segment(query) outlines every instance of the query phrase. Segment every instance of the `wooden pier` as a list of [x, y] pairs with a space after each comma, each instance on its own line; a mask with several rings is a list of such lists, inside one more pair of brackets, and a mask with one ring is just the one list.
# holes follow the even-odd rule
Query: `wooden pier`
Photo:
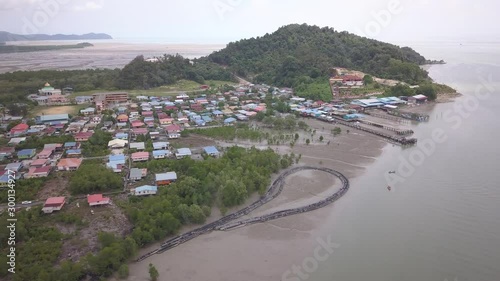
[[392, 131], [399, 135], [411, 135], [415, 132], [413, 130], [407, 129], [400, 129], [389, 126], [366, 120], [359, 120], [359, 122], [376, 127]]

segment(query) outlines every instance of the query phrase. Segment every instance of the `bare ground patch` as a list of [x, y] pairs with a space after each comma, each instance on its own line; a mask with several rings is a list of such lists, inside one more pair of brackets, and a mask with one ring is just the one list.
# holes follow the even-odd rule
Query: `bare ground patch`
[[49, 179], [45, 184], [43, 188], [38, 192], [37, 197], [40, 200], [45, 200], [50, 197], [66, 196], [70, 196], [68, 189], [69, 184], [70, 174], [65, 172], [56, 172], [53, 178]]
[[199, 135], [194, 134], [190, 134], [188, 137], [184, 137], [181, 139], [171, 140], [170, 143], [175, 146], [180, 147], [190, 147], [197, 148], [207, 146], [212, 146], [216, 144], [217, 143], [213, 140]]
[[64, 114], [74, 114], [78, 113], [79, 108], [83, 107], [80, 105], [68, 105], [66, 106], [59, 106], [45, 107], [41, 107], [37, 108], [36, 113], [38, 115]]
[[[63, 233], [71, 235], [71, 238], [64, 241], [60, 258], [63, 259], [68, 259], [73, 261], [77, 261], [89, 253], [97, 253], [100, 248], [98, 237], [99, 232], [110, 232], [119, 237], [123, 237], [131, 232], [132, 225], [121, 209], [115, 204], [103, 206], [91, 207], [87, 204], [86, 199], [78, 199], [65, 206], [64, 212], [75, 215], [82, 219], [83, 224], [78, 226], [74, 225], [67, 225], [58, 223], [54, 225]], [[94, 211], [93, 215], [91, 210]]]

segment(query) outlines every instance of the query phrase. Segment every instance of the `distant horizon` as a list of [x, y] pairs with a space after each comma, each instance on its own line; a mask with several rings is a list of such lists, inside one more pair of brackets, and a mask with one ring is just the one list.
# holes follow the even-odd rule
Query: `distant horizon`
[[[115, 36], [112, 34], [106, 32], [102, 32], [90, 31], [92, 32], [78, 33], [45, 33], [23, 34], [21, 35], [28, 36], [37, 34], [56, 35], [74, 35], [97, 34], [106, 34], [112, 37], [112, 39], [88, 39], [88, 40], [97, 42], [104, 41], [127, 41], [123, 43], [131, 43], [135, 42], [139, 43], [160, 44], [211, 44], [218, 45], [227, 44], [232, 42], [264, 36], [266, 34], [250, 37], [243, 37], [239, 38], [233, 37], [180, 37], [154, 36]], [[375, 40], [398, 45], [398, 43], [429, 43], [433, 42], [466, 43], [500, 43], [500, 36], [496, 37], [492, 37], [488, 36], [480, 38], [460, 37], [455, 37], [435, 36], [435, 38], [430, 37], [426, 38], [420, 38], [412, 39], [408, 38], [390, 39], [373, 39]], [[82, 41], [75, 38], [75, 40], [35, 40], [38, 41]], [[365, 36], [350, 32], [349, 33], [364, 37]], [[6, 32], [15, 33], [10, 31], [0, 30], [0, 32], [4, 31]], [[22, 41], [7, 41], [10, 42], [24, 42]], [[267, 33], [271, 34], [277, 30]]]

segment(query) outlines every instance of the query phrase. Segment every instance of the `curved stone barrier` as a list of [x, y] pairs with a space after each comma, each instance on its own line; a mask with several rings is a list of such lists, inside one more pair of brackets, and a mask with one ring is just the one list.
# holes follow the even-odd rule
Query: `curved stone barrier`
[[[337, 171], [327, 168], [307, 166], [302, 166], [289, 169], [281, 174], [271, 185], [265, 195], [249, 206], [229, 215], [225, 216], [218, 220], [191, 231], [172, 238], [161, 244], [159, 248], [153, 251], [147, 253], [137, 259], [137, 263], [155, 254], [161, 253], [206, 233], [215, 230], [228, 230], [252, 224], [271, 220], [284, 217], [307, 212], [321, 208], [334, 202], [344, 195], [349, 188], [349, 181], [344, 175]], [[286, 177], [303, 170], [315, 170], [329, 173], [340, 179], [342, 183], [340, 190], [327, 198], [315, 203], [302, 207], [279, 211], [266, 215], [235, 222], [235, 220], [249, 213], [279, 196], [283, 190]]]

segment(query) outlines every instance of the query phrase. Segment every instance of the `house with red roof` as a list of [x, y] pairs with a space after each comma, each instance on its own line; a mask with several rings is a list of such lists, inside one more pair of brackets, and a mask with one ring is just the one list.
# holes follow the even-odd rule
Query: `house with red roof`
[[131, 154], [131, 158], [133, 162], [139, 162], [148, 161], [149, 159], [149, 152], [136, 152]]
[[332, 85], [335, 83], [339, 82], [344, 86], [362, 86], [364, 85], [363, 80], [363, 78], [355, 75], [340, 75], [342, 76], [337, 76], [330, 78], [330, 84]]
[[157, 115], [158, 119], [170, 118], [171, 117], [167, 114], [163, 112], [158, 112]]
[[165, 128], [168, 133], [171, 134], [175, 133], [179, 133], [183, 130], [182, 129], [179, 125], [175, 124], [171, 124], [173, 125], [170, 125]]
[[143, 127], [145, 124], [143, 122], [136, 120], [137, 121], [132, 121], [131, 124], [132, 127], [135, 128]]
[[162, 125], [169, 125], [173, 123], [174, 119], [169, 117], [165, 117], [167, 118], [163, 118], [159, 119], [159, 123]]
[[137, 136], [140, 135], [147, 135], [149, 132], [147, 128], [133, 128], [132, 131], [133, 134]]
[[35, 160], [30, 163], [30, 167], [34, 167], [37, 168], [45, 166], [48, 164], [48, 160], [46, 159], [39, 159]]
[[26, 134], [29, 128], [30, 127], [26, 124], [22, 123], [13, 127], [10, 131], [10, 136], [16, 136], [24, 134]]
[[39, 159], [49, 159], [53, 152], [53, 150], [51, 149], [46, 149], [42, 150], [39, 154], [38, 152], [37, 157]]
[[95, 133], [91, 132], [81, 132], [74, 135], [75, 141], [80, 142], [84, 141], [88, 141], [93, 135]]
[[177, 106], [169, 105], [171, 106], [165, 106], [165, 110], [168, 111], [174, 111], [174, 112], [178, 111], [178, 110]]
[[95, 206], [106, 205], [110, 204], [110, 198], [106, 197], [105, 196], [104, 198], [102, 194], [92, 194], [94, 195], [89, 195], [88, 194], [87, 199], [89, 206]]
[[15, 148], [13, 147], [4, 147], [0, 148], [0, 156], [3, 156], [9, 158], [7, 157], [12, 157], [15, 153]]
[[54, 211], [60, 211], [64, 205], [65, 203], [65, 197], [52, 197], [47, 199], [42, 209], [43, 212], [49, 214], [47, 213], [51, 213]]

